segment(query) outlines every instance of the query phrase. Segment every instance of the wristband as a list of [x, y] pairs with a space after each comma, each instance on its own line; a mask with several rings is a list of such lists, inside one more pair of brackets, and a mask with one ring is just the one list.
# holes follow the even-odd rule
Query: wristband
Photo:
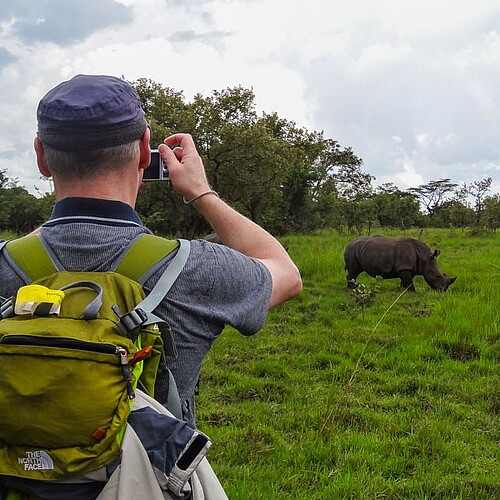
[[186, 205], [190, 205], [191, 204], [195, 201], [204, 196], [207, 195], [211, 194], [216, 196], [216, 197], [220, 198], [219, 194], [216, 191], [212, 190], [207, 190], [209, 191], [204, 192], [199, 195], [196, 196], [189, 200], [188, 200], [184, 197], [183, 196], [183, 201]]

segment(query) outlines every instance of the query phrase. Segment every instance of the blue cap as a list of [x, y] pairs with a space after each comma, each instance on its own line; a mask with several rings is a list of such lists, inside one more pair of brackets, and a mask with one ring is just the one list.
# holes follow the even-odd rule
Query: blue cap
[[71, 79], [61, 83], [48, 92], [40, 101], [37, 109], [38, 137], [44, 143], [58, 150], [71, 152], [115, 146], [135, 141], [142, 136], [147, 126], [139, 96], [133, 87], [126, 82], [115, 77], [99, 75], [77, 75]]

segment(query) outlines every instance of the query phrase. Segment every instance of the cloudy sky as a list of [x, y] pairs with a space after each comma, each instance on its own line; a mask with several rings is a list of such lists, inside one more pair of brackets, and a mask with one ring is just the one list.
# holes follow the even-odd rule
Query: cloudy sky
[[446, 177], [458, 184], [493, 178], [491, 193], [500, 192], [500, 3], [496, 0], [418, 0], [310, 0], [306, 2], [295, 0], [0, 0], [0, 167], [31, 192], [49, 190], [49, 185], [38, 177], [31, 145], [36, 132], [35, 111], [39, 100], [52, 86], [79, 73], [110, 74], [130, 80], [145, 77], [184, 93], [188, 101], [197, 93], [208, 95], [213, 91], [239, 85], [254, 89], [258, 111], [274, 112], [310, 130], [322, 131], [364, 160], [364, 170], [376, 177], [375, 185], [391, 182], [403, 189]]

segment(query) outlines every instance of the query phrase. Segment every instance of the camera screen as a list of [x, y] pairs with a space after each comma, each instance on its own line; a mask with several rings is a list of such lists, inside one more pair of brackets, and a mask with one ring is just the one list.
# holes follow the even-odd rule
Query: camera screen
[[151, 150], [151, 160], [150, 164], [144, 171], [143, 177], [143, 181], [168, 180], [168, 171], [163, 162], [158, 151], [159, 150]]

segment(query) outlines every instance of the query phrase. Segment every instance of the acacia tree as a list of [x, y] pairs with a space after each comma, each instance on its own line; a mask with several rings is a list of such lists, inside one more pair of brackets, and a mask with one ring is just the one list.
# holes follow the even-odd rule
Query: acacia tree
[[439, 180], [433, 180], [427, 183], [414, 188], [407, 189], [408, 192], [417, 196], [431, 218], [439, 206], [447, 199], [449, 194], [454, 192], [454, 190], [457, 186], [457, 184], [451, 182], [450, 179], [443, 179]]

